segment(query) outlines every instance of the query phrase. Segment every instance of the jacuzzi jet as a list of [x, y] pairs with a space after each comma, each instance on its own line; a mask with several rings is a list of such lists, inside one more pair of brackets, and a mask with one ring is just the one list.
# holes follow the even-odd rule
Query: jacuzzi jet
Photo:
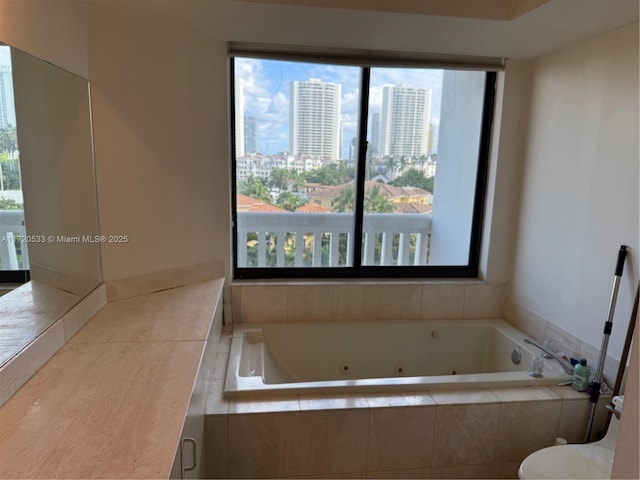
[[350, 373], [350, 366], [347, 364], [341, 364], [340, 366], [340, 370], [342, 374], [346, 374]]
[[396, 366], [394, 370], [396, 376], [404, 376], [405, 374], [405, 368], [402, 366]]

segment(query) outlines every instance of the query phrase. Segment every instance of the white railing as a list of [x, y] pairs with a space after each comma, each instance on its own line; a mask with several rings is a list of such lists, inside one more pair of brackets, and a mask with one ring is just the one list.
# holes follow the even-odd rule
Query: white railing
[[[238, 267], [326, 266], [331, 267], [352, 265], [351, 239], [354, 217], [348, 213], [304, 213], [238, 212]], [[363, 265], [423, 265], [427, 264], [431, 218], [431, 214], [365, 214], [363, 228]]]
[[[29, 270], [29, 265], [28, 252], [26, 238], [26, 232], [24, 224], [24, 210], [0, 210], [0, 270]], [[19, 245], [20, 257], [19, 259], [16, 243]]]

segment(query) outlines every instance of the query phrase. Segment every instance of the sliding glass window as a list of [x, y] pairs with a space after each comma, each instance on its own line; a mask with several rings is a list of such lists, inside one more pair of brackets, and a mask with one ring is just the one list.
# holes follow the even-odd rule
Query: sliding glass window
[[278, 54], [271, 58], [262, 52], [255, 56], [233, 53], [230, 57], [232, 107], [234, 278], [443, 277], [477, 277], [495, 73], [486, 69], [432, 66], [400, 66], [350, 64], [342, 59], [334, 63], [319, 58], [296, 55], [295, 61]]

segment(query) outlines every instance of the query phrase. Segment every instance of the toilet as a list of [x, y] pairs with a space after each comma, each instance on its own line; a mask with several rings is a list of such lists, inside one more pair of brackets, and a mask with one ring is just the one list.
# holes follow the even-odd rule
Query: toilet
[[[552, 446], [537, 451], [529, 455], [520, 465], [518, 475], [521, 480], [530, 479], [610, 479], [619, 420], [613, 415], [610, 424], [604, 439], [586, 444], [573, 444]], [[622, 411], [623, 396], [616, 396], [611, 400], [617, 410]]]

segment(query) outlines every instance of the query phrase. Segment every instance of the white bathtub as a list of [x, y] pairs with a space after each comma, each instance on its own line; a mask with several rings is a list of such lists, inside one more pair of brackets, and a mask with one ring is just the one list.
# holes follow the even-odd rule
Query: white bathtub
[[[302, 393], [410, 390], [430, 389], [551, 385], [570, 380], [555, 360], [545, 360], [543, 378], [532, 378], [528, 373], [531, 357], [539, 353], [536, 348], [523, 343], [524, 334], [502, 320], [452, 320], [446, 321], [382, 322], [367, 323], [271, 324], [236, 326], [233, 333], [225, 385], [225, 396], [232, 396], [253, 393]], [[521, 351], [521, 362], [515, 365], [511, 359], [513, 350]]]

